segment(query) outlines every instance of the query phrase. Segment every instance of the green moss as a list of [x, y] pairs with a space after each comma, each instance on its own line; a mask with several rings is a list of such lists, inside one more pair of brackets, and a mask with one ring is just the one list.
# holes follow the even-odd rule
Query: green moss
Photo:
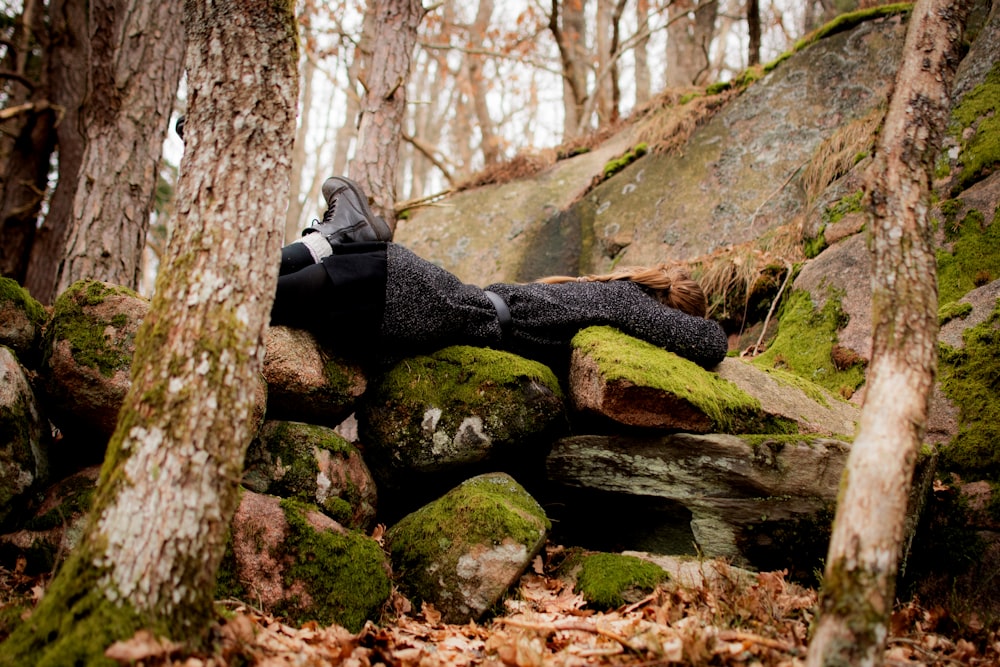
[[963, 349], [955, 349], [943, 344], [939, 345], [939, 378], [943, 391], [960, 409], [958, 433], [950, 444], [942, 450], [942, 468], [1000, 482], [1000, 302], [987, 320], [963, 334]]
[[293, 563], [285, 572], [286, 584], [302, 581], [313, 604], [307, 620], [299, 609], [296, 601], [289, 602], [285, 608], [277, 610], [298, 623], [308, 620], [315, 620], [324, 625], [338, 623], [353, 632], [359, 632], [367, 620], [376, 620], [391, 591], [391, 583], [384, 565], [384, 555], [376, 541], [356, 531], [349, 531], [344, 535], [328, 531], [317, 531], [309, 524], [306, 514], [315, 507], [296, 501], [287, 499], [280, 502], [290, 528], [284, 546], [289, 552], [296, 554]]
[[703, 96], [702, 93], [696, 92], [690, 92], [692, 93], [687, 93], [681, 96], [678, 102], [679, 105], [684, 105], [697, 98]]
[[[0, 648], [0, 667], [19, 667], [112, 666], [118, 663], [103, 656], [105, 649], [116, 641], [129, 638], [140, 628], [145, 628], [159, 636], [171, 636], [167, 628], [151, 619], [142, 619], [128, 604], [111, 602], [104, 595], [99, 573], [91, 564], [92, 552], [82, 549], [74, 553], [65, 564], [30, 617], [16, 629]], [[192, 618], [199, 617], [198, 610], [192, 610]]]
[[729, 81], [717, 82], [706, 87], [705, 94], [711, 96], [720, 94], [730, 89], [732, 85]]
[[34, 326], [41, 328], [48, 319], [48, 315], [41, 303], [31, 297], [29, 293], [14, 280], [6, 277], [0, 277], [0, 302], [9, 302], [25, 312], [29, 320]]
[[605, 553], [596, 553], [583, 556], [580, 560], [575, 589], [591, 604], [598, 608], [607, 609], [617, 608], [629, 601], [643, 597], [651, 592], [662, 582], [668, 578], [667, 573], [658, 565], [633, 556]]
[[[995, 64], [986, 77], [984, 82], [968, 93], [954, 109], [949, 130], [961, 143], [959, 162], [960, 169], [953, 191], [958, 193], [994, 170], [1000, 159], [1000, 116], [997, 109], [997, 101], [1000, 97], [1000, 64]], [[973, 127], [973, 133], [967, 139], [965, 131]]]
[[[551, 525], [542, 508], [523, 488], [507, 475], [489, 474], [470, 479], [433, 502], [404, 517], [387, 532], [386, 537], [397, 579], [406, 583], [410, 595], [419, 603], [429, 592], [438, 590], [441, 573], [455, 573], [458, 559], [474, 545], [496, 546], [506, 537], [525, 546], [529, 553], [540, 545]], [[432, 562], [440, 565], [433, 571], [427, 571]]]
[[765, 416], [758, 400], [744, 392], [732, 383], [686, 359], [655, 346], [622, 333], [610, 327], [590, 327], [577, 334], [572, 341], [573, 347], [580, 350], [596, 362], [605, 378], [610, 381], [623, 380], [638, 386], [649, 387], [675, 396], [688, 402], [711, 420], [715, 431], [732, 433], [749, 432], [787, 432], [796, 430], [794, 425]]
[[778, 333], [767, 351], [753, 359], [752, 363], [762, 369], [783, 369], [813, 382], [838, 395], [851, 395], [865, 380], [863, 363], [855, 364], [841, 371], [836, 368], [831, 357], [833, 346], [837, 341], [837, 331], [846, 324], [846, 316], [841, 307], [839, 294], [831, 288], [823, 308], [817, 311], [808, 292], [803, 290], [793, 291], [781, 308]]
[[831, 206], [825, 208], [822, 216], [825, 224], [833, 224], [840, 221], [848, 214], [864, 211], [863, 199], [864, 194], [861, 190], [850, 195], [843, 197]]
[[610, 177], [644, 155], [648, 152], [648, 145], [645, 143], [640, 143], [626, 153], [619, 157], [606, 163], [603, 169], [603, 175], [605, 179]]
[[[365, 402], [371, 406], [380, 406], [379, 413], [392, 415], [393, 440], [405, 443], [421, 442], [425, 436], [425, 410], [428, 405], [441, 408], [441, 418], [436, 427], [439, 432], [455, 433], [471, 411], [481, 416], [484, 430], [496, 442], [511, 442], [527, 433], [537, 433], [554, 424], [560, 413], [559, 406], [563, 405], [563, 395], [553, 371], [543, 364], [506, 352], [467, 346], [453, 346], [438, 351], [431, 355], [410, 357], [395, 366], [370, 390]], [[526, 390], [535, 398], [525, 404]], [[397, 450], [393, 455], [408, 456], [407, 452]]]
[[828, 247], [824, 232], [826, 226], [824, 223], [821, 227], [817, 236], [804, 239], [803, 248], [803, 254], [808, 259], [812, 259], [818, 256], [824, 250]]
[[98, 305], [110, 296], [122, 294], [139, 298], [134, 292], [122, 287], [110, 287], [98, 281], [79, 281], [70, 286], [56, 301], [51, 325], [47, 334], [46, 349], [50, 349], [53, 340], [68, 340], [74, 361], [82, 365], [96, 369], [106, 377], [110, 377], [120, 370], [128, 370], [133, 357], [119, 347], [108, 343], [104, 331], [107, 326], [119, 328], [127, 322], [123, 315], [109, 320], [102, 320], [83, 311], [85, 307]]
[[965, 302], [957, 302], [953, 301], [945, 304], [939, 308], [938, 315], [939, 327], [957, 318], [965, 319], [972, 312], [973, 308], [972, 304]]
[[946, 304], [958, 300], [972, 289], [1000, 277], [1000, 223], [1000, 211], [995, 216], [992, 224], [986, 225], [981, 213], [976, 211], [968, 213], [961, 222], [956, 224], [951, 235], [954, 239], [951, 252], [944, 249], [937, 251], [938, 279], [938, 302]]

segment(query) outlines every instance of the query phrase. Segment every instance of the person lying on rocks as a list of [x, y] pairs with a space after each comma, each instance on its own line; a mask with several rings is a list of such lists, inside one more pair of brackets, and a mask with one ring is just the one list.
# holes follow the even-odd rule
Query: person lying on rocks
[[308, 330], [346, 356], [379, 359], [400, 358], [458, 344], [500, 349], [548, 363], [567, 356], [569, 340], [582, 328], [606, 324], [707, 367], [718, 365], [727, 352], [727, 337], [718, 323], [706, 318], [707, 300], [700, 286], [681, 270], [664, 265], [575, 278], [556, 276], [525, 284], [492, 284], [485, 289], [461, 282], [457, 277], [394, 242], [387, 222], [371, 213], [367, 197], [355, 182], [341, 176], [327, 179], [322, 189], [328, 207], [321, 221], [303, 231], [303, 236], [282, 249], [280, 272], [270, 323]]

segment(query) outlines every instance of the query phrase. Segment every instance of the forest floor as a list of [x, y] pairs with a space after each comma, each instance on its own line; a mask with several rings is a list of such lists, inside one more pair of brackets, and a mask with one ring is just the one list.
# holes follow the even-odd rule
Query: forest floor
[[[815, 615], [817, 591], [785, 580], [784, 572], [751, 573], [715, 563], [692, 581], [672, 578], [645, 597], [615, 610], [595, 611], [566, 582], [550, 575], [540, 557], [501, 611], [481, 624], [452, 625], [441, 622], [440, 614], [427, 605], [417, 611], [398, 593], [390, 601], [383, 624], [369, 624], [356, 634], [337, 626], [323, 627], [311, 622], [297, 628], [237, 600], [219, 601], [220, 620], [211, 628], [210, 650], [194, 652], [142, 632], [109, 648], [106, 655], [123, 665], [205, 667], [241, 665], [317, 667], [331, 665], [404, 667], [471, 666], [565, 667], [580, 665], [744, 665], [751, 667], [804, 665], [809, 627]], [[1000, 665], [1000, 640], [995, 629], [980, 627], [975, 621], [958, 624], [941, 610], [926, 609], [914, 602], [899, 605], [892, 616], [885, 665]], [[44, 594], [44, 579], [0, 568], [0, 640], [10, 630], [13, 612], [26, 619], [34, 603]]]

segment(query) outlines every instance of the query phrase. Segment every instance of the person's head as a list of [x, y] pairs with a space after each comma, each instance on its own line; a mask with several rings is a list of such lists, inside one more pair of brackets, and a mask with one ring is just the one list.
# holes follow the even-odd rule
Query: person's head
[[576, 281], [585, 282], [606, 282], [614, 280], [629, 280], [641, 285], [655, 298], [664, 305], [698, 317], [706, 317], [708, 309], [707, 298], [701, 286], [681, 267], [663, 264], [650, 267], [637, 267], [620, 269], [608, 274], [582, 276], [578, 278], [555, 276], [540, 279], [537, 281], [551, 284]]

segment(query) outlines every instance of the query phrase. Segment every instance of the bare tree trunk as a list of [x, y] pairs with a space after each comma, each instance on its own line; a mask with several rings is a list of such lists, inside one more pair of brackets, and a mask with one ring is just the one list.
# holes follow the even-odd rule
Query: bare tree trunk
[[[35, 238], [37, 222], [47, 183], [49, 161], [55, 146], [54, 130], [58, 110], [52, 107], [46, 67], [38, 65], [39, 57], [32, 57], [33, 47], [49, 42], [44, 4], [38, 0], [26, 0], [20, 15], [13, 23], [10, 40], [5, 49], [3, 87], [4, 101], [8, 110], [22, 109], [4, 125], [4, 135], [0, 142], [4, 166], [2, 174], [2, 196], [0, 200], [0, 275], [23, 282], [27, 271], [31, 248]], [[48, 54], [43, 51], [40, 58], [47, 58]]]
[[[649, 101], [652, 95], [652, 88], [650, 72], [648, 61], [648, 51], [649, 37], [647, 34], [637, 42], [634, 49], [635, 67], [634, 73], [636, 93], [635, 106], [640, 107]], [[638, 34], [644, 34], [648, 32], [649, 23], [648, 19], [649, 11], [649, 0], [637, 0], [636, 7], [636, 22]]]
[[867, 176], [874, 254], [873, 295], [873, 352], [860, 428], [847, 463], [826, 565], [816, 629], [809, 648], [807, 665], [881, 665], [895, 593], [895, 581], [916, 454], [923, 435], [936, 365], [937, 320], [936, 267], [927, 215], [930, 176], [950, 110], [950, 89], [959, 60], [959, 46], [969, 3], [946, 0], [918, 0], [911, 15], [902, 63], [878, 147], [876, 160]]
[[[477, 124], [481, 135], [481, 147], [484, 159], [484, 164], [488, 166], [499, 162], [502, 157], [501, 138], [495, 131], [494, 122], [489, 113], [488, 90], [482, 70], [483, 57], [476, 54], [467, 54], [465, 58], [467, 74], [469, 80]], [[493, 0], [479, 0], [477, 15], [471, 28], [471, 40], [473, 44], [484, 44], [494, 9]]]
[[587, 122], [583, 115], [583, 106], [588, 96], [587, 85], [587, 61], [589, 56], [586, 41], [586, 26], [583, 0], [563, 0], [560, 18], [560, 0], [552, 0], [549, 27], [559, 48], [563, 78], [563, 97], [564, 119], [563, 140], [570, 139], [578, 135]]
[[79, 171], [86, 144], [86, 139], [82, 119], [85, 104], [89, 57], [89, 43], [87, 27], [87, 6], [85, 0], [52, 0], [49, 5], [50, 40], [49, 87], [51, 98], [60, 108], [60, 121], [55, 129], [58, 146], [58, 181], [52, 195], [44, 222], [37, 230], [31, 249], [24, 285], [40, 302], [49, 303], [54, 298], [59, 265], [64, 254], [67, 233], [72, 221], [72, 206], [77, 187]]
[[90, 95], [86, 122], [87, 142], [74, 204], [74, 226], [69, 236], [57, 283], [58, 293], [80, 278], [90, 278], [137, 288], [140, 278], [142, 250], [145, 242], [163, 143], [183, 66], [184, 38], [180, 0], [152, 3], [136, 0], [90, 0], [92, 53]]
[[[595, 49], [597, 71], [601, 72], [614, 68], [615, 56], [614, 52], [617, 47], [617, 23], [615, 18], [616, 0], [597, 0], [597, 11]], [[616, 102], [613, 87], [616, 83], [614, 75], [610, 74], [600, 79], [593, 92], [597, 99], [593, 106], [597, 112], [599, 125], [610, 122], [615, 112], [615, 106]]]
[[113, 435], [81, 545], [65, 563], [32, 616], [11, 635], [0, 651], [0, 665], [66, 665], [99, 663], [107, 646], [142, 627], [178, 641], [200, 640], [211, 617], [216, 572], [237, 498], [244, 451], [251, 438], [263, 344], [277, 278], [296, 105], [296, 30], [291, 4], [260, 0], [187, 0], [189, 96], [177, 222], [159, 275], [152, 306], [137, 335], [132, 382]]
[[374, 48], [366, 83], [366, 92], [362, 103], [361, 114], [355, 158], [350, 165], [350, 176], [366, 189], [376, 215], [381, 215], [394, 227], [394, 210], [399, 144], [401, 139], [406, 108], [406, 87], [412, 54], [416, 41], [416, 29], [425, 13], [420, 0], [375, 0], [368, 10], [378, 17], [373, 42]]
[[294, 142], [289, 190], [290, 193], [284, 228], [284, 239], [287, 244], [300, 235], [302, 217], [304, 208], [312, 203], [310, 199], [301, 200], [302, 176], [307, 160], [306, 145], [311, 126], [309, 120], [313, 99], [313, 81], [317, 69], [313, 60], [307, 56], [302, 62], [301, 83], [301, 114]]
[[748, 34], [749, 38], [748, 42], [748, 65], [751, 67], [760, 63], [761, 37], [760, 8], [758, 0], [747, 0], [747, 14]]
[[[703, 84], [710, 74], [710, 46], [715, 34], [715, 22], [718, 15], [718, 0], [673, 0], [669, 10], [670, 21], [667, 40], [667, 87], [682, 87]], [[694, 18], [689, 17], [693, 13]]]

